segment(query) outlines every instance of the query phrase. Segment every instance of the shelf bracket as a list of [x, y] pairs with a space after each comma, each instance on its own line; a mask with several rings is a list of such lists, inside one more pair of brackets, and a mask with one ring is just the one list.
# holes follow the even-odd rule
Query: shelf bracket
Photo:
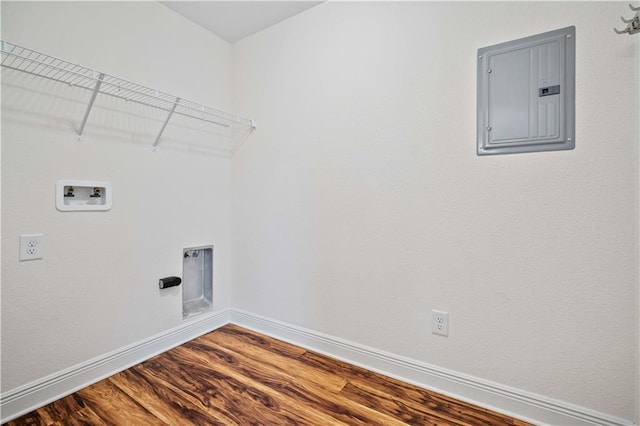
[[[89, 104], [88, 104], [78, 132], [77, 140], [81, 142], [82, 135], [85, 125], [98, 93], [101, 85], [106, 74], [100, 73], [98, 77], [90, 99]], [[94, 73], [95, 75], [95, 70]]]
[[152, 146], [153, 151], [155, 151], [158, 144], [161, 136], [165, 129], [167, 125], [177, 106], [181, 99], [180, 98], [176, 98], [176, 99], [163, 124]]

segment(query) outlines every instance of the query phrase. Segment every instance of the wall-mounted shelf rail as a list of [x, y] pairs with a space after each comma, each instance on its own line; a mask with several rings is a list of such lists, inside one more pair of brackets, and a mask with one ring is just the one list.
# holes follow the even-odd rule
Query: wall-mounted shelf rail
[[0, 40], [0, 44], [2, 57], [1, 66], [5, 68], [19, 71], [72, 86], [90, 90], [92, 94], [77, 132], [78, 141], [80, 140], [97, 95], [102, 94], [162, 110], [167, 112], [166, 118], [153, 144], [154, 150], [159, 143], [161, 136], [173, 114], [179, 115], [225, 127], [236, 125], [246, 126], [251, 131], [257, 126], [254, 120], [229, 113], [154, 89], [77, 64], [66, 61], [40, 52]]

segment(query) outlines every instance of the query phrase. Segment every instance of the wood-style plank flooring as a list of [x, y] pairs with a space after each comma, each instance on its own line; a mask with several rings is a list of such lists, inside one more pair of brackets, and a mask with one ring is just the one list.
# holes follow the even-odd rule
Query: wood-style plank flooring
[[514, 419], [362, 369], [233, 325], [228, 325], [214, 331], [12, 421], [7, 425], [323, 425], [528, 425], [528, 423]]

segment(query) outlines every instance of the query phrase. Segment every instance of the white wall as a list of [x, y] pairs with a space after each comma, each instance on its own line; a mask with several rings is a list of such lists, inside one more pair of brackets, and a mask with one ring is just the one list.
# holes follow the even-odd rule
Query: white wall
[[[2, 3], [2, 38], [201, 102], [258, 118], [260, 126], [233, 158], [233, 183], [229, 159], [211, 147], [211, 134], [170, 126], [157, 153], [149, 150], [164, 114], [128, 109], [102, 98], [91, 114], [83, 143], [73, 141], [73, 130], [84, 112], [86, 93], [3, 73], [2, 115], [2, 392], [181, 324], [179, 290], [157, 291], [157, 277], [181, 273], [181, 247], [212, 243], [216, 245], [215, 307], [233, 306], [416, 359], [623, 417], [640, 421], [638, 399], [638, 112], [639, 38], [615, 35], [610, 29], [627, 10], [625, 3], [326, 3], [230, 47], [157, 3]], [[577, 147], [574, 151], [476, 158], [475, 154], [475, 53], [477, 48], [569, 25], [577, 26]], [[61, 178], [108, 180], [114, 185], [114, 209], [107, 213], [60, 213], [54, 207], [54, 182]], [[45, 233], [45, 260], [18, 263], [18, 235], [32, 232]], [[429, 334], [429, 312], [433, 307], [451, 312], [450, 338]]]
[[[179, 118], [172, 120], [155, 154], [150, 148], [166, 114], [100, 97], [87, 123], [83, 142], [76, 142], [73, 134], [84, 112], [89, 93], [3, 70], [2, 121], [2, 386], [3, 392], [182, 324], [180, 288], [158, 290], [158, 277], [182, 274], [182, 248], [206, 244], [215, 244], [214, 308], [227, 308], [230, 300], [230, 159], [206, 144], [223, 142], [214, 134], [186, 129]], [[231, 106], [231, 46], [156, 2], [122, 2], [22, 3], [2, 2], [2, 35], [3, 39], [224, 110]], [[62, 213], [55, 209], [55, 183], [61, 179], [109, 180], [113, 186], [113, 207], [110, 212]], [[45, 256], [41, 261], [18, 262], [19, 234], [44, 232]]]
[[[638, 74], [638, 37], [618, 36], [610, 29], [628, 9], [621, 3], [477, 3], [326, 3], [233, 45], [234, 109], [259, 118], [260, 127], [233, 160], [233, 306], [436, 365], [636, 421], [638, 352]], [[577, 147], [573, 151], [484, 157], [475, 156], [476, 52], [478, 48], [571, 25], [577, 26]], [[430, 335], [430, 310], [435, 308], [450, 312], [450, 337]]]

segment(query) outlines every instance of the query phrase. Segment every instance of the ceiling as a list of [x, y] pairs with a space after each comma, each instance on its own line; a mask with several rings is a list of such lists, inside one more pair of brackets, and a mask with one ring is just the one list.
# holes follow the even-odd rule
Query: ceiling
[[232, 43], [261, 30], [276, 24], [318, 4], [323, 1], [160, 1], [164, 5], [198, 25], [228, 42]]

